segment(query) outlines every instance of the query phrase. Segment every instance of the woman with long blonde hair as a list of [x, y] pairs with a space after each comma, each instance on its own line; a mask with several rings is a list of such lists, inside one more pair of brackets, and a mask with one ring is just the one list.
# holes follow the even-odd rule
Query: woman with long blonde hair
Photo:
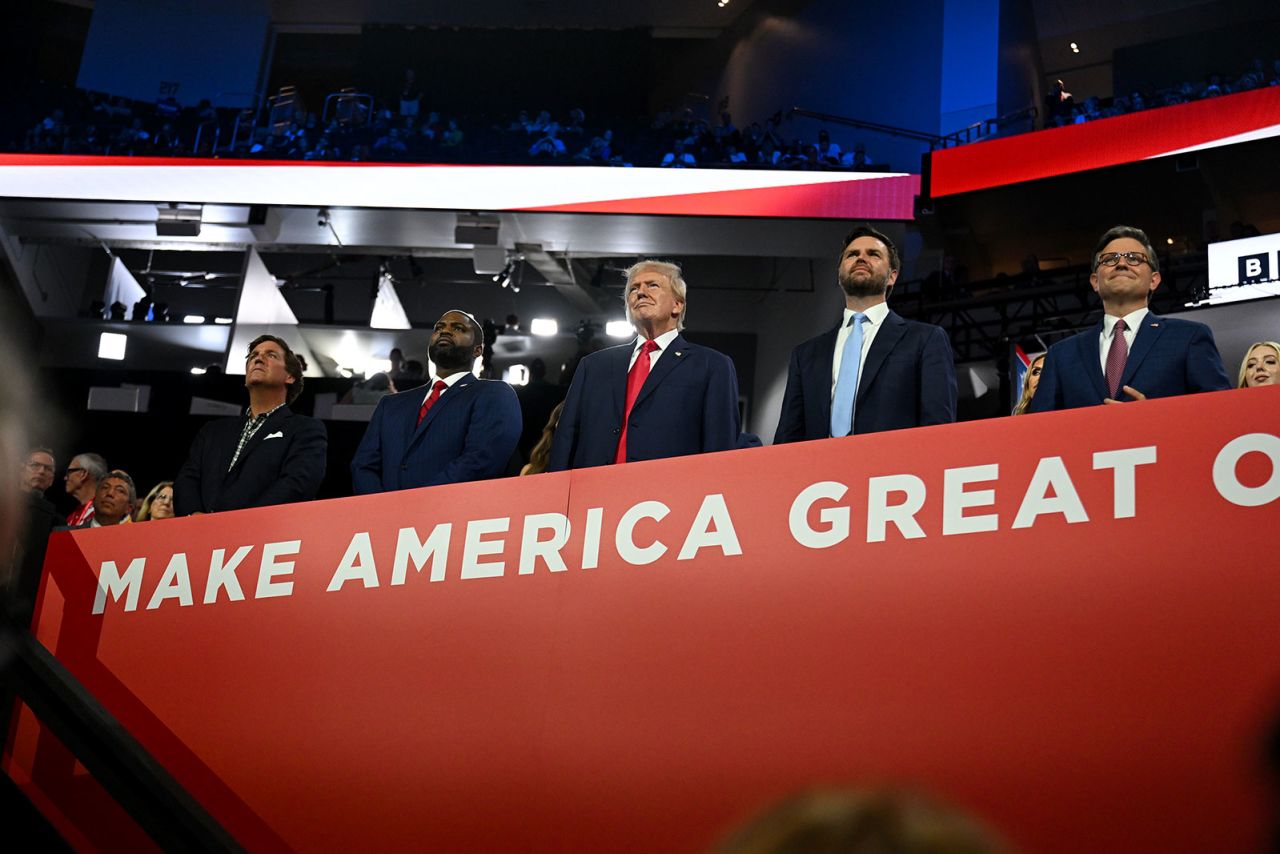
[[1025, 414], [1034, 396], [1043, 367], [1045, 354], [1041, 354], [1030, 363], [1024, 377], [1021, 399], [1013, 410], [1012, 415], [1018, 415]]
[[134, 522], [174, 518], [173, 499], [173, 482], [165, 480], [159, 483], [148, 493], [135, 514]]

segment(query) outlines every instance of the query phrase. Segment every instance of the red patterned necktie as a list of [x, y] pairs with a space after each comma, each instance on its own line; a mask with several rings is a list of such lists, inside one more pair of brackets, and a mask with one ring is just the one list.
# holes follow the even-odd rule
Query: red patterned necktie
[[1127, 328], [1125, 321], [1121, 319], [1116, 322], [1113, 332], [1113, 339], [1107, 356], [1105, 374], [1111, 398], [1115, 398], [1118, 393], [1128, 354], [1128, 345], [1124, 333]]
[[627, 424], [634, 404], [646, 379], [650, 372], [651, 364], [651, 354], [659, 348], [654, 340], [650, 339], [644, 342], [640, 352], [630, 370], [627, 378], [626, 399], [621, 433], [615, 457], [615, 463], [626, 463]]
[[442, 380], [437, 380], [432, 387], [432, 391], [422, 404], [419, 411], [415, 427], [420, 426], [427, 413], [436, 402], [448, 385]]

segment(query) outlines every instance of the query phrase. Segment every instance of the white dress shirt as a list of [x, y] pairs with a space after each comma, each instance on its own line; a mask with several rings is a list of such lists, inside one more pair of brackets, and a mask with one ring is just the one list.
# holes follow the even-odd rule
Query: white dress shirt
[[[673, 329], [653, 339], [659, 348], [650, 354], [650, 369], [654, 366], [660, 357], [679, 333], [679, 329]], [[629, 362], [628, 371], [635, 363], [645, 340], [642, 336], [638, 336], [633, 345], [633, 351]]]
[[[1107, 357], [1112, 341], [1113, 330], [1119, 318], [1108, 314], [1103, 317], [1103, 329], [1100, 336], [1099, 345], [1100, 364], [1102, 372], [1105, 378]], [[1124, 334], [1127, 346], [1127, 353], [1132, 351], [1133, 343], [1140, 325], [1150, 311], [1146, 306], [1122, 317], [1127, 325]]]
[[[889, 313], [887, 302], [881, 302], [862, 312], [867, 319], [863, 324], [863, 334], [859, 375], [860, 383], [861, 368], [865, 363], [873, 339]], [[834, 401], [836, 382], [838, 378], [843, 355], [844, 345], [852, 331], [850, 319], [856, 312], [846, 307], [843, 314], [842, 324], [837, 334], [832, 367], [831, 397]]]
[[434, 377], [427, 386], [426, 392], [421, 403], [425, 403], [427, 398], [431, 395], [434, 386], [437, 381], [442, 381], [446, 384], [446, 388], [441, 391], [441, 397], [458, 381], [469, 372], [464, 370], [456, 372], [446, 377]]

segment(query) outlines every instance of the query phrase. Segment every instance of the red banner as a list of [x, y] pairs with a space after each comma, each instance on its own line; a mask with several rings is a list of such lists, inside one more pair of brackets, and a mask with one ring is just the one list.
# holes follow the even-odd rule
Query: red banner
[[[814, 783], [909, 783], [972, 811], [1023, 850], [1257, 850], [1265, 834], [1263, 736], [1280, 711], [1280, 584], [1273, 547], [1280, 488], [1279, 390], [1255, 389], [266, 509], [54, 536], [34, 632], [155, 757], [249, 850], [698, 850], [765, 804]], [[76, 769], [23, 713], [8, 741], [4, 766], [89, 844], [112, 847], [111, 823], [75, 817]]]
[[1150, 110], [933, 152], [931, 156], [930, 195], [938, 197], [1071, 173], [1280, 135], [1280, 90], [1270, 88]]

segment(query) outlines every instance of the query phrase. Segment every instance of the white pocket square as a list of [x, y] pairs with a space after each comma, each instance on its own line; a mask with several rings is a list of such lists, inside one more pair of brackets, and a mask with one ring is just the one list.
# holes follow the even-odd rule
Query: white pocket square
[[264, 437], [264, 441], [275, 438], [283, 438], [283, 431], [277, 431]]

